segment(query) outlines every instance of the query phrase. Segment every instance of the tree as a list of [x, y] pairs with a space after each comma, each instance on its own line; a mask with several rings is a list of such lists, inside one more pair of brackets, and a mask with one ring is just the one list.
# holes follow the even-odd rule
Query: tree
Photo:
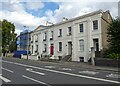
[[120, 18], [116, 18], [118, 19], [113, 19], [108, 28], [108, 33], [107, 31], [108, 37], [109, 47], [109, 51], [112, 53], [116, 53], [117, 54], [118, 53], [119, 55], [120, 51]]
[[16, 39], [15, 28], [14, 24], [11, 24], [13, 23], [6, 21], [8, 20], [3, 20], [2, 23], [2, 51], [5, 55], [5, 52], [10, 51], [11, 52], [16, 48], [12, 48], [10, 47], [15, 47], [16, 45], [15, 41]]

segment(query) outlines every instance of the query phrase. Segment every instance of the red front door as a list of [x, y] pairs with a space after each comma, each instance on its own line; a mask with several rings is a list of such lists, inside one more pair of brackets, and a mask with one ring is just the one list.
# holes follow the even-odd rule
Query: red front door
[[54, 46], [55, 45], [51, 44], [50, 49], [50, 54], [53, 55], [54, 55]]

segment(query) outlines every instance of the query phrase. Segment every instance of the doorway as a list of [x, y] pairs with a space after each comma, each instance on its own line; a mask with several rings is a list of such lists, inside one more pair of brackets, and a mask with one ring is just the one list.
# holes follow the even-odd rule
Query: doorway
[[94, 39], [93, 38], [93, 42], [95, 50], [95, 51], [99, 51], [99, 42], [98, 38]]
[[51, 44], [50, 47], [50, 55], [54, 55], [54, 44]]
[[68, 55], [72, 55], [72, 42], [70, 42], [72, 41], [68, 42]]

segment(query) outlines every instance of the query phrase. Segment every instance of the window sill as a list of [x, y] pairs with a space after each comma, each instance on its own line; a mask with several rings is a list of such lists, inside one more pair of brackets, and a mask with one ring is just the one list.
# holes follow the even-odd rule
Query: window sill
[[43, 51], [43, 53], [46, 53], [46, 51]]
[[58, 36], [58, 38], [59, 38], [63, 36]]
[[46, 41], [46, 39], [42, 40], [45, 41]]
[[77, 50], [79, 51], [77, 52], [85, 52], [83, 51]]
[[72, 36], [72, 34], [67, 34], [67, 36]]
[[58, 53], [62, 53], [62, 51], [57, 51]]
[[53, 40], [53, 38], [50, 38], [50, 40]]
[[95, 32], [93, 31], [98, 31], [98, 29], [96, 29], [91, 31]]
[[85, 32], [78, 32], [82, 34]]

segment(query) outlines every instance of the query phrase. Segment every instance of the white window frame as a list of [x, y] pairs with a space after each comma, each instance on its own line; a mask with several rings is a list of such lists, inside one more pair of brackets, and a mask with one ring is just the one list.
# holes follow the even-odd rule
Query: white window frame
[[47, 52], [47, 44], [43, 44], [43, 52]]
[[46, 40], [47, 38], [47, 32], [44, 32], [43, 35], [43, 40]]
[[[59, 52], [62, 52], [62, 47], [63, 49], [62, 45], [63, 46], [62, 42], [60, 42], [58, 42], [58, 50]], [[60, 50], [60, 43], [61, 43], [61, 51]]]
[[[72, 27], [71, 26], [67, 28], [67, 35], [72, 35]], [[71, 33], [69, 29], [69, 28], [71, 28]]]
[[[58, 37], [62, 37], [62, 29], [59, 29], [58, 30]], [[61, 36], [60, 34], [60, 30], [61, 30]]]
[[84, 50], [84, 41], [85, 40], [81, 39], [79, 41], [79, 51], [83, 52]]
[[[98, 30], [99, 28], [99, 21], [97, 19], [92, 21], [93, 30], [94, 31]], [[97, 21], [97, 29], [94, 29], [94, 23], [93, 22], [96, 21]]]
[[[79, 26], [79, 32], [82, 33], [84, 32], [84, 24], [82, 23], [80, 23]], [[83, 25], [83, 26], [82, 30], [83, 28], [82, 32], [80, 29], [81, 29], [80, 25]]]
[[54, 32], [52, 31], [50, 31], [50, 38], [54, 38], [53, 37]]

